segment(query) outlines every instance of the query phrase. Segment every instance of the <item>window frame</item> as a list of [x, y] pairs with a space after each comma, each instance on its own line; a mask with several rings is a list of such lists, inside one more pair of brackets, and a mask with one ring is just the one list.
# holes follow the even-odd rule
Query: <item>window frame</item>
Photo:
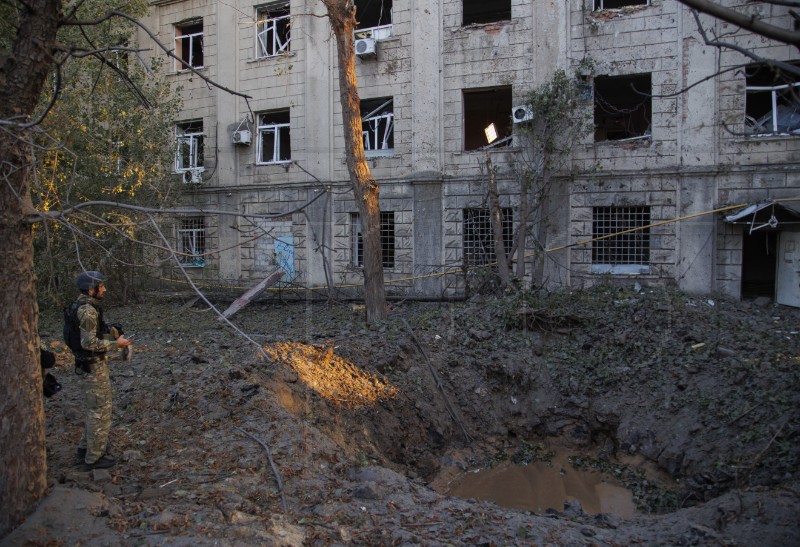
[[[800, 136], [800, 77], [794, 76], [781, 70], [762, 63], [754, 63], [745, 68], [745, 96], [744, 119], [745, 127], [752, 137], [785, 137]], [[769, 101], [770, 109], [756, 118], [752, 110], [748, 109], [748, 98], [753, 94], [770, 93]], [[755, 80], [761, 70], [768, 70], [773, 80], [780, 80], [772, 85], [755, 85], [746, 83], [751, 78]], [[789, 113], [789, 119], [795, 119], [797, 124], [795, 129], [780, 130], [780, 121], [782, 112]], [[766, 128], [767, 118], [769, 118], [771, 130], [758, 131], [759, 126]], [[753, 76], [748, 75], [751, 70], [755, 70]], [[789, 101], [782, 101], [783, 97], [788, 97]], [[759, 105], [765, 101], [758, 101]], [[755, 108], [758, 109], [758, 103]]]
[[[359, 16], [359, 0], [355, 0], [356, 10], [356, 14], [357, 26], [354, 30], [354, 36], [356, 39], [371, 38], [378, 40], [383, 40], [392, 37], [393, 33], [393, 1], [390, 0], [390, 5], [388, 9], [388, 23], [382, 23], [383, 16], [379, 13], [375, 22], [379, 23], [368, 26], [363, 26], [362, 18], [366, 20], [366, 18]], [[371, 20], [365, 24], [372, 24]], [[383, 4], [383, 0], [378, 0]]]
[[[262, 5], [256, 7], [255, 43], [256, 59], [262, 59], [276, 57], [290, 52], [291, 34], [291, 17], [289, 0]], [[285, 15], [269, 17], [270, 10], [281, 12], [285, 11]], [[261, 38], [262, 35], [271, 35], [270, 44], [266, 44]], [[270, 45], [273, 52], [269, 53], [266, 45]], [[285, 37], [285, 42], [281, 43], [281, 37]], [[268, 17], [261, 17], [265, 12]]]
[[205, 222], [205, 217], [201, 216], [195, 217], [184, 217], [179, 219], [179, 223], [176, 228], [177, 240], [177, 258], [182, 267], [206, 267], [206, 262], [205, 258], [206, 251], [207, 229]]
[[[395, 228], [396, 224], [395, 211], [380, 211], [380, 234], [382, 261], [383, 268], [390, 269], [394, 268], [396, 264], [396, 233]], [[363, 268], [364, 264], [364, 252], [363, 245], [362, 226], [359, 212], [350, 213], [351, 232], [350, 235], [351, 266], [355, 268]]]
[[[176, 72], [187, 71], [191, 69], [199, 70], [204, 67], [204, 45], [203, 41], [204, 33], [204, 28], [202, 19], [181, 23], [174, 25], [174, 40], [176, 56], [181, 60], [175, 59], [175, 68]], [[196, 53], [195, 48], [199, 49], [200, 56], [200, 60], [199, 64], [194, 64], [194, 57]], [[183, 31], [200, 26], [200, 31], [187, 33]], [[184, 48], [184, 40], [188, 41], [188, 47]], [[199, 40], [199, 45], [195, 46], [195, 40]]]
[[[491, 222], [491, 209], [484, 207], [470, 207], [462, 209], [462, 263], [468, 267], [489, 265], [497, 261], [494, 246], [494, 233]], [[514, 216], [512, 207], [501, 207], [503, 218], [502, 222], [504, 249], [507, 255], [513, 247], [513, 226]]]
[[[203, 124], [202, 120], [190, 120], [192, 121], [181, 122], [175, 125], [176, 139], [175, 173], [182, 173], [193, 170], [204, 171], [204, 140], [205, 134], [203, 130]], [[183, 165], [184, 156], [181, 152], [183, 143], [188, 144], [188, 154], [189, 166]]]
[[[278, 109], [259, 113], [257, 116], [256, 135], [257, 139], [256, 146], [256, 165], [271, 165], [291, 163], [291, 128], [290, 109]], [[272, 159], [267, 161], [264, 160], [264, 137], [267, 133], [271, 133], [273, 142]], [[263, 123], [264, 117], [271, 116], [280, 115], [284, 113], [289, 121], [277, 123]], [[281, 155], [284, 148], [288, 148], [288, 157], [281, 160]]]
[[[646, 275], [651, 273], [651, 247], [652, 233], [650, 227], [652, 220], [652, 208], [648, 206], [599, 206], [592, 208], [592, 226], [591, 273], [596, 274], [627, 275]], [[598, 224], [603, 221], [608, 225], [603, 227]]]
[[[369, 109], [362, 117], [362, 140], [366, 157], [390, 156], [394, 154], [394, 108], [393, 97], [361, 100], [360, 109], [363, 114], [365, 107]], [[372, 145], [373, 140], [376, 144], [381, 141], [381, 148]], [[383, 131], [381, 136], [381, 127]]]

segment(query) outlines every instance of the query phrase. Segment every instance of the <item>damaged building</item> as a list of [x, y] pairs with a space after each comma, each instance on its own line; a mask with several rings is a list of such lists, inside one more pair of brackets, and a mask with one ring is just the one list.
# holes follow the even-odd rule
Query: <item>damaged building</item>
[[[511, 249], [520, 208], [518, 167], [525, 143], [518, 135], [531, 116], [523, 101], [528, 92], [562, 70], [581, 81], [580, 107], [593, 125], [574, 147], [522, 249], [516, 245], [514, 259], [528, 261], [525, 286], [586, 287], [601, 282], [676, 286], [690, 293], [777, 297], [778, 302], [800, 307], [800, 200], [798, 166], [800, 147], [799, 75], [764, 63], [755, 63], [737, 51], [706, 46], [691, 11], [675, 1], [594, 0], [542, 3], [529, 0], [356, 0], [355, 54], [365, 153], [380, 192], [382, 256], [388, 295], [425, 298], [462, 296], [472, 276], [495, 260], [487, 194], [486, 157], [490, 158], [497, 177], [506, 249]], [[213, 213], [176, 217], [173, 235], [184, 267], [196, 279], [216, 283], [254, 284], [279, 267], [284, 271], [283, 285], [310, 288], [335, 286], [357, 294], [364, 280], [361, 224], [345, 162], [336, 47], [323, 4], [316, 0], [248, 1], [155, 0], [147, 24], [164, 44], [172, 44], [177, 58], [168, 63], [166, 76], [181, 92], [184, 107], [176, 125], [175, 184], [185, 184], [187, 204]], [[762, 57], [795, 63], [797, 52], [702, 16], [701, 22]], [[753, 3], [746, 8], [775, 25], [796, 28], [788, 7]], [[248, 100], [206, 84], [190, 68], [236, 92], [250, 96]], [[226, 210], [253, 216], [222, 215]]]

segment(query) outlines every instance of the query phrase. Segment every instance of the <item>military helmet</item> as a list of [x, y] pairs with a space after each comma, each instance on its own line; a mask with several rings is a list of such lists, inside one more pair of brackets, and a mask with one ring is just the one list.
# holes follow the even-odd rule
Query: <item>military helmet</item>
[[88, 272], [83, 272], [77, 276], [76, 281], [77, 288], [82, 291], [87, 291], [91, 289], [97, 288], [98, 285], [106, 281], [106, 277], [99, 271], [86, 271]]

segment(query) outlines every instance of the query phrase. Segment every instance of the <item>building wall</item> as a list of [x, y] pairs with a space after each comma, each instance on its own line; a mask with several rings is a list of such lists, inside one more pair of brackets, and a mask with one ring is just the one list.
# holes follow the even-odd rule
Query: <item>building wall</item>
[[[395, 211], [395, 267], [385, 271], [388, 294], [442, 296], [464, 293], [463, 275], [428, 277], [435, 272], [458, 271], [463, 263], [463, 209], [487, 207], [485, 162], [488, 154], [497, 170], [502, 205], [517, 212], [518, 183], [513, 171], [521, 151], [513, 146], [487, 151], [464, 151], [464, 91], [511, 85], [513, 105], [560, 68], [571, 74], [588, 63], [593, 69], [586, 82], [596, 77], [650, 73], [652, 85], [651, 135], [647, 139], [595, 142], [591, 132], [574, 148], [571, 162], [540, 213], [539, 240], [528, 239], [526, 284], [533, 282], [555, 287], [591, 285], [608, 277], [591, 273], [591, 244], [574, 245], [592, 236], [592, 207], [632, 204], [649, 206], [653, 222], [692, 217], [652, 228], [650, 274], [612, 277], [620, 283], [676, 284], [689, 292], [737, 294], [742, 259], [740, 229], [720, 225], [720, 216], [701, 213], [728, 205], [800, 194], [796, 173], [800, 138], [743, 136], [744, 74], [738, 66], [749, 62], [742, 55], [706, 46], [689, 11], [679, 3], [654, 0], [648, 5], [593, 12], [593, 0], [535, 2], [511, 0], [511, 20], [462, 27], [462, 0], [393, 0], [391, 37], [378, 43], [377, 57], [355, 60], [361, 99], [392, 97], [394, 108], [394, 151], [367, 160], [381, 191], [381, 209]], [[356, 212], [345, 162], [336, 48], [320, 1], [292, 0], [291, 52], [272, 58], [255, 57], [255, 1], [170, 0], [155, 2], [148, 24], [166, 46], [174, 42], [174, 25], [193, 16], [203, 17], [205, 66], [201, 73], [249, 99], [210, 86], [192, 73], [176, 72], [171, 62], [165, 71], [184, 99], [182, 119], [203, 119], [206, 136], [204, 183], [188, 190], [187, 201], [199, 207], [275, 216], [268, 221], [229, 215], [216, 217], [214, 239], [220, 252], [202, 275], [243, 282], [261, 279], [274, 260], [273, 236], [293, 238], [296, 284], [308, 286], [352, 285], [354, 292], [363, 281], [362, 272], [353, 266], [351, 213]], [[255, 146], [233, 145], [232, 131], [252, 125], [259, 112], [290, 109], [292, 164], [256, 165]], [[730, 38], [769, 57], [793, 59], [791, 49], [739, 33]], [[536, 245], [558, 250], [546, 255], [542, 269], [532, 279]], [[770, 6], [770, 21], [790, 25], [787, 7]], [[588, 97], [582, 113], [592, 116], [594, 101]], [[703, 80], [718, 69], [719, 77]], [[716, 31], [729, 30], [717, 22]]]

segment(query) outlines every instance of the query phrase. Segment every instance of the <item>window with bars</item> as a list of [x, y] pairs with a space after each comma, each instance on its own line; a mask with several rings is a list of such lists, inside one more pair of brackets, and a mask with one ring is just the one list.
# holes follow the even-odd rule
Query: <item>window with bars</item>
[[[393, 268], [395, 265], [395, 220], [393, 211], [381, 211], [380, 216], [380, 233], [382, 257], [382, 263], [384, 268]], [[363, 267], [363, 261], [364, 253], [361, 222], [359, 213], [351, 213], [351, 225], [352, 229], [351, 248], [352, 264], [356, 267]]]
[[[485, 208], [469, 208], [463, 210], [463, 258], [465, 266], [473, 266], [490, 264], [496, 261], [496, 256], [494, 250], [494, 237], [491, 222], [490, 210]], [[502, 217], [503, 240], [505, 252], [509, 253], [512, 247], [513, 229], [513, 212], [511, 208], [502, 208]]]
[[394, 147], [393, 132], [393, 123], [394, 119], [392, 98], [364, 99], [360, 104], [362, 116], [362, 134], [365, 152], [369, 156], [379, 155], [383, 153], [391, 153]]
[[642, 139], [651, 137], [652, 133], [651, 127], [652, 123], [651, 74], [645, 74], [618, 76], [597, 76], [594, 80], [594, 108], [595, 142], [631, 139]]
[[192, 170], [202, 170], [203, 164], [203, 147], [204, 137], [202, 120], [195, 120], [181, 123], [176, 126], [176, 135], [177, 147], [175, 165], [176, 172], [184, 172]]
[[190, 68], [203, 68], [203, 22], [200, 20], [185, 24], [175, 25], [175, 54], [181, 61], [176, 60], [175, 70], [186, 70]]
[[290, 51], [290, 33], [291, 23], [289, 2], [279, 2], [256, 8], [256, 37], [257, 57], [272, 57]]
[[180, 219], [177, 232], [177, 248], [179, 261], [183, 266], [198, 267], [205, 267], [206, 231], [204, 217], [188, 217]]
[[594, 207], [593, 211], [592, 252], [592, 273], [631, 274], [645, 274], [650, 272], [650, 232], [651, 212], [648, 206], [626, 206], [624, 207]]
[[800, 80], [797, 76], [767, 64], [759, 63], [746, 66], [746, 83], [745, 123], [748, 130], [755, 135], [782, 134], [800, 134]]
[[258, 123], [257, 130], [258, 138], [256, 146], [257, 164], [271, 164], [291, 161], [290, 122], [290, 111], [286, 109], [263, 113], [258, 115]]

